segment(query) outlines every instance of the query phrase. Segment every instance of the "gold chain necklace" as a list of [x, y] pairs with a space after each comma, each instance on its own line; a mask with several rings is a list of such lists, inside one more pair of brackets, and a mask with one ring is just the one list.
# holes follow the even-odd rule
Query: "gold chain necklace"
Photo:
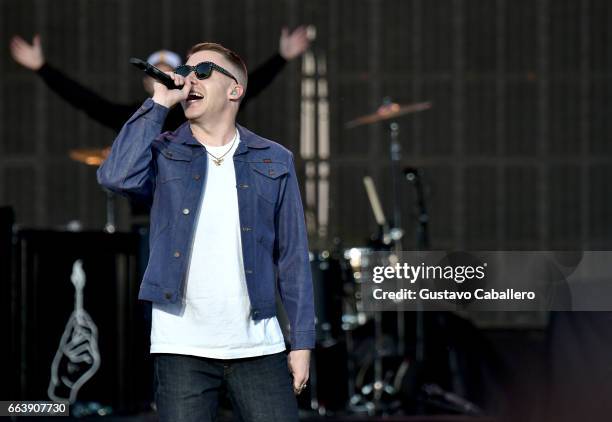
[[225, 153], [218, 157], [209, 152], [207, 148], [206, 151], [210, 156], [215, 164], [215, 165], [219, 166], [221, 165], [223, 161], [225, 156], [231, 151], [235, 142], [237, 138], [237, 135], [235, 135], [231, 144], [229, 148]]

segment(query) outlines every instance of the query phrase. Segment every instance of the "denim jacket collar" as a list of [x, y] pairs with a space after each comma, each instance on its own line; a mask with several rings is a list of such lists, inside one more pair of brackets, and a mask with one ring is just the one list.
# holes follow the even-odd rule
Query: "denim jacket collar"
[[[239, 155], [247, 152], [249, 148], [260, 149], [268, 148], [269, 146], [264, 140], [249, 130], [240, 125], [236, 124], [237, 129], [239, 133], [241, 141], [237, 148], [234, 155]], [[189, 122], [187, 121], [169, 135], [167, 139], [171, 141], [179, 144], [201, 146], [201, 145], [194, 137], [190, 128]]]

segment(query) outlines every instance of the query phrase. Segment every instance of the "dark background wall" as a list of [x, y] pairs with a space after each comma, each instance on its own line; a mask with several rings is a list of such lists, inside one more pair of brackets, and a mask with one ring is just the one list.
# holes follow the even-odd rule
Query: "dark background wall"
[[[376, 228], [360, 181], [364, 174], [372, 174], [388, 207], [390, 195], [386, 126], [381, 124], [349, 131], [343, 128], [346, 121], [376, 109], [385, 95], [401, 103], [429, 100], [435, 104], [431, 111], [400, 119], [403, 164], [422, 168], [426, 177], [434, 247], [483, 249], [522, 248], [606, 248], [612, 245], [612, 196], [607, 181], [612, 175], [611, 114], [611, 87], [612, 4], [606, 0], [419, 0], [264, 0], [151, 2], [142, 0], [1, 0], [0, 16], [0, 204], [14, 205], [18, 224], [30, 227], [58, 227], [75, 218], [95, 229], [104, 223], [104, 196], [95, 181], [95, 170], [69, 160], [67, 153], [70, 148], [102, 147], [110, 144], [115, 134], [79, 114], [46, 89], [38, 77], [14, 64], [8, 53], [9, 36], [18, 33], [30, 38], [34, 32], [41, 32], [47, 60], [113, 100], [129, 102], [143, 97], [138, 73], [126, 63], [130, 56], [146, 57], [153, 49], [166, 48], [184, 52], [193, 42], [216, 40], [241, 53], [252, 68], [274, 52], [282, 24], [312, 23], [318, 28], [313, 50], [327, 57], [331, 124], [330, 220], [328, 240], [338, 235], [348, 245], [358, 245]], [[296, 61], [241, 115], [241, 122], [263, 135], [279, 141], [299, 155], [300, 91], [301, 65]], [[412, 187], [402, 184], [404, 220], [412, 240], [414, 219]]]

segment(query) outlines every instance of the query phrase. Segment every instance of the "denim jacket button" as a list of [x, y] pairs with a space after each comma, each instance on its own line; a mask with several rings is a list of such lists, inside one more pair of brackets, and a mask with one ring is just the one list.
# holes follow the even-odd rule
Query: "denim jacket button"
[[198, 174], [197, 174], [193, 176], [193, 179], [197, 181], [201, 179], [199, 178], [202, 177]]
[[252, 229], [251, 227], [245, 226], [241, 228], [243, 229], [242, 230], [246, 232], [251, 231]]
[[259, 311], [255, 310], [253, 310], [252, 313], [253, 316], [256, 317], [259, 315]]
[[183, 209], [182, 213], [185, 215], [187, 215], [191, 212], [190, 211], [188, 208], [184, 208], [186, 209]]
[[171, 299], [172, 297], [172, 293], [170, 292], [165, 292], [164, 295], [165, 299]]
[[179, 251], [175, 251], [174, 253], [174, 257], [177, 258], [179, 258], [181, 254], [180, 253]]
[[252, 274], [254, 272], [252, 270], [248, 269], [244, 271], [246, 272], [244, 273], [248, 274]]

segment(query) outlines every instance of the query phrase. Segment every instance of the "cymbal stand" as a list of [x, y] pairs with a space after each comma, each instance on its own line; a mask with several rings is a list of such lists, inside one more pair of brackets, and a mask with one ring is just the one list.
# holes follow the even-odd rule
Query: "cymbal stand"
[[108, 233], [114, 233], [116, 230], [115, 207], [115, 193], [109, 190], [105, 189], [106, 199], [106, 222], [104, 227], [104, 231]]
[[[382, 353], [383, 349], [383, 334], [382, 315], [380, 311], [374, 313], [374, 340], [375, 344], [373, 361], [374, 365], [374, 379], [372, 383], [363, 386], [362, 391], [363, 396], [372, 393], [372, 401], [368, 404], [373, 413], [383, 413], [391, 407], [381, 401], [384, 393], [392, 396], [398, 393], [394, 386], [385, 379], [383, 371]], [[389, 150], [391, 163], [390, 167], [393, 193], [392, 199], [393, 221], [393, 226], [390, 230], [390, 237], [393, 244], [392, 249], [396, 252], [402, 251], [402, 244], [403, 230], [401, 224], [401, 215], [399, 175], [399, 167], [401, 159], [401, 145], [399, 141], [399, 124], [393, 120], [389, 125]], [[397, 311], [397, 355], [401, 357], [405, 354], [405, 325], [403, 312]], [[391, 105], [391, 98], [384, 98], [383, 107]]]

